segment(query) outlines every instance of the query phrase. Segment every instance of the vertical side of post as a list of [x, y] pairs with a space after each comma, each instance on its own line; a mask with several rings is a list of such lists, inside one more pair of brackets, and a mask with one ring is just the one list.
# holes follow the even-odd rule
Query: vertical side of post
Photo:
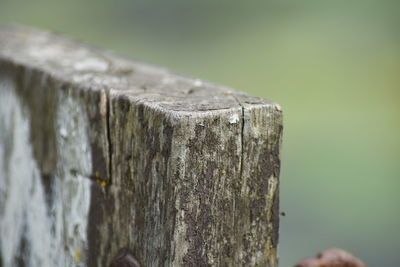
[[[260, 105], [246, 104], [247, 98], [242, 96], [243, 103], [234, 109], [191, 112], [174, 111], [165, 113], [120, 92], [113, 92], [111, 96], [111, 135], [113, 167], [112, 176], [112, 209], [106, 212], [100, 221], [107, 221], [95, 235], [105, 237], [98, 245], [103, 247], [104, 259], [109, 260], [108, 253], [114, 254], [122, 247], [129, 247], [137, 257], [147, 264], [158, 266], [231, 266], [241, 264], [252, 266], [276, 266], [279, 218], [278, 194], [280, 161], [279, 154], [282, 130], [282, 118], [280, 108], [276, 104]], [[111, 229], [116, 232], [126, 233], [110, 240], [110, 234], [103, 229]], [[98, 203], [110, 201], [106, 196]], [[124, 209], [130, 205], [137, 208]], [[235, 100], [240, 101], [239, 95]]]

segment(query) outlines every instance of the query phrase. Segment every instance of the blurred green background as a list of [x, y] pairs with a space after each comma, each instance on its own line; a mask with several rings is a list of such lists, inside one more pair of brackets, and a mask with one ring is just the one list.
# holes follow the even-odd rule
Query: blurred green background
[[71, 0], [67, 1], [41, 0], [34, 1], [0, 0], [0, 22], [23, 24], [53, 30], [107, 49], [116, 51], [150, 63], [163, 66], [175, 71], [205, 79], [275, 101], [282, 105], [285, 118], [281, 181], [281, 209], [288, 214], [281, 218], [280, 258], [281, 266], [292, 266], [302, 258], [311, 256], [322, 249], [338, 247], [351, 251], [372, 266], [400, 267], [400, 102], [400, 0], [322, 1], [257, 1], [211, 0], [191, 1], [187, 0], [159, 1], [100, 0], [92, 1]]

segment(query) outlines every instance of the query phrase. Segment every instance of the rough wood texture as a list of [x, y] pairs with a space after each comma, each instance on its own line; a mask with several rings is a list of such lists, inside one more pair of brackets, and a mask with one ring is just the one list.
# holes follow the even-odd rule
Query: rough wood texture
[[279, 169], [280, 165], [279, 152], [282, 130], [282, 117], [280, 108], [277, 104], [205, 82], [177, 75], [162, 69], [131, 61], [46, 32], [16, 27], [1, 27], [0, 32], [0, 234], [0, 266], [13, 266], [19, 264], [50, 266], [108, 266], [121, 249], [129, 250], [142, 266], [277, 266]]

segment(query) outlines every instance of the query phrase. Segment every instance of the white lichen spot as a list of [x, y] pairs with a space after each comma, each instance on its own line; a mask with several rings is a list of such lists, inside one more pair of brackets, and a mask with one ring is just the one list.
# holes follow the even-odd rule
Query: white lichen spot
[[230, 116], [229, 119], [229, 123], [231, 124], [235, 124], [239, 122], [239, 116], [238, 114], [234, 114]]
[[197, 79], [193, 81], [195, 82], [194, 83], [193, 82], [194, 86], [199, 87], [203, 85], [203, 82], [201, 80]]
[[73, 67], [74, 67], [75, 70], [79, 71], [83, 71], [102, 72], [106, 72], [108, 69], [108, 63], [105, 61], [101, 59], [93, 57], [88, 57], [90, 58], [85, 58], [81, 61], [76, 62]]
[[66, 129], [62, 127], [61, 127], [59, 132], [60, 132], [61, 137], [66, 138], [68, 135], [68, 133]]

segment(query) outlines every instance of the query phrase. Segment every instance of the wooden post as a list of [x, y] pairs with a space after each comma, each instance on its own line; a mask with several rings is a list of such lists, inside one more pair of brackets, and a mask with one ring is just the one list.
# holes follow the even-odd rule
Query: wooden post
[[[21, 263], [30, 266], [109, 266], [116, 257], [118, 261], [131, 259], [142, 266], [277, 266], [278, 221], [278, 196], [280, 163], [279, 154], [282, 130], [282, 118], [280, 105], [202, 81], [177, 75], [165, 70], [129, 60], [47, 32], [18, 27], [1, 27], [0, 35], [0, 266], [14, 266]], [[117, 258], [120, 250], [125, 251], [122, 257]]]

